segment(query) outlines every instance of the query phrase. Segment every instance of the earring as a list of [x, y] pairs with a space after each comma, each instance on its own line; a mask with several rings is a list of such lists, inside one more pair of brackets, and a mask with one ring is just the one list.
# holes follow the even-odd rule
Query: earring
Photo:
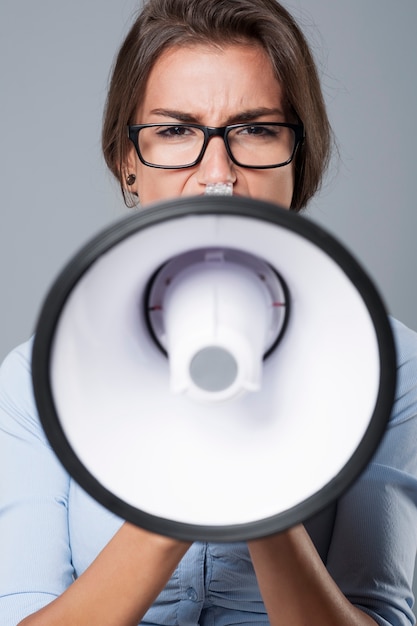
[[136, 177], [135, 174], [129, 174], [126, 179], [126, 183], [128, 186], [132, 186], [136, 181]]

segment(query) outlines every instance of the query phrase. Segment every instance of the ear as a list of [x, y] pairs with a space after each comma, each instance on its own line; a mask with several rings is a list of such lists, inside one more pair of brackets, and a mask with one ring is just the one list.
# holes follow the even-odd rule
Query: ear
[[[129, 148], [127, 154], [121, 169], [120, 175], [121, 183], [125, 193], [129, 194], [138, 195], [138, 192], [136, 179], [138, 156], [137, 158], [136, 152], [133, 146]], [[132, 183], [127, 183], [129, 176], [134, 175], [136, 181]]]

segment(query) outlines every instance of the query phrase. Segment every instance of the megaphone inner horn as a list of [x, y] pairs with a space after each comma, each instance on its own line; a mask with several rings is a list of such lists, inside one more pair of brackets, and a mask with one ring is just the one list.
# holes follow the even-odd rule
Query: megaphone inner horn
[[169, 358], [171, 373], [171, 391], [175, 393], [185, 393], [197, 399], [211, 401], [228, 399], [247, 391], [258, 391], [261, 384], [262, 361], [265, 355], [275, 348], [285, 328], [288, 311], [288, 290], [276, 272], [263, 260], [245, 252], [223, 248], [207, 248], [189, 251], [172, 259], [161, 268], [152, 279], [147, 306], [149, 324], [153, 337]]

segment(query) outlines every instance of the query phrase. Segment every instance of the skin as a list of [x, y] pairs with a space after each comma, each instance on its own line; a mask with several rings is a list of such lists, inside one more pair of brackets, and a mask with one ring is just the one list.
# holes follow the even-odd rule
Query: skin
[[[243, 121], [286, 121], [283, 109], [281, 87], [274, 77], [270, 62], [260, 48], [247, 46], [231, 46], [221, 49], [198, 46], [191, 49], [176, 48], [168, 51], [158, 60], [150, 76], [144, 100], [138, 108], [136, 123], [185, 121], [217, 126]], [[21, 622], [21, 626], [136, 626], [165, 584], [190, 544], [158, 536], [125, 523], [92, 564], [67, 591], [49, 605]], [[352, 605], [343, 595], [329, 575], [303, 526], [299, 525], [278, 535], [247, 542], [271, 626], [375, 626], [375, 621]], [[235, 194], [267, 200], [289, 207], [293, 191], [293, 170], [291, 165], [272, 170], [250, 170], [237, 167], [229, 161], [222, 138], [211, 139], [203, 161], [192, 169], [167, 171], [149, 168], [141, 164], [132, 148], [126, 162], [126, 174], [135, 172], [137, 180], [131, 191], [139, 194], [143, 206], [159, 200], [204, 193], [207, 183], [232, 182]]]

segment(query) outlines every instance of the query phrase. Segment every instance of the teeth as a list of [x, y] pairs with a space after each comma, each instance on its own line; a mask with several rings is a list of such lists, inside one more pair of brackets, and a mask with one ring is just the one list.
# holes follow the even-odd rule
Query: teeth
[[226, 196], [233, 196], [233, 183], [214, 183], [206, 185], [205, 195]]

